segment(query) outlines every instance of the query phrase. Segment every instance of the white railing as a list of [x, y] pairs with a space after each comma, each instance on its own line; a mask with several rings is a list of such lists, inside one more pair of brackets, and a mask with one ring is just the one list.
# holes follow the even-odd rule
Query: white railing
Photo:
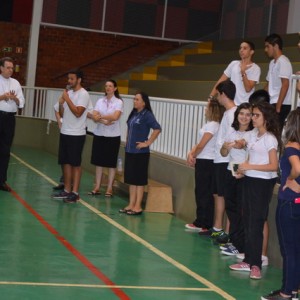
[[[155, 143], [151, 147], [152, 150], [169, 156], [181, 159], [185, 159], [187, 153], [196, 142], [199, 128], [201, 128], [204, 122], [204, 108], [207, 102], [201, 101], [178, 100], [174, 99], [150, 97], [151, 105], [155, 115], [162, 128], [162, 132]], [[27, 117], [41, 118], [49, 120], [49, 122], [56, 121], [53, 107], [62, 93], [62, 89], [40, 88], [32, 88], [24, 87], [24, 94], [26, 101], [26, 105], [22, 112], [22, 116]], [[121, 140], [125, 143], [127, 128], [126, 121], [133, 106], [133, 95], [121, 95], [124, 102], [124, 111], [121, 117]], [[293, 75], [292, 88], [292, 105], [293, 109], [300, 104], [300, 100], [299, 95], [296, 91], [296, 81], [300, 79], [300, 75]], [[90, 96], [94, 105], [99, 98], [103, 96], [103, 93], [90, 92]], [[92, 133], [96, 125], [92, 120], [88, 119], [87, 122], [88, 131]]]
[[[151, 105], [155, 116], [162, 128], [162, 132], [155, 143], [151, 147], [152, 150], [166, 155], [181, 159], [185, 159], [187, 153], [196, 142], [198, 131], [202, 126], [204, 121], [204, 108], [207, 102], [199, 101], [180, 100], [150, 97]], [[26, 100], [26, 104], [21, 115], [25, 117], [43, 118], [49, 120], [49, 123], [56, 120], [53, 107], [62, 93], [62, 89], [42, 88], [33, 88], [23, 87], [24, 95]], [[121, 117], [121, 139], [124, 143], [126, 139], [127, 126], [126, 121], [133, 106], [133, 96], [129, 95], [121, 95], [124, 102], [124, 112]], [[94, 105], [99, 98], [103, 96], [103, 93], [90, 92], [90, 96]], [[87, 119], [88, 132], [93, 132], [95, 125], [94, 121]]]

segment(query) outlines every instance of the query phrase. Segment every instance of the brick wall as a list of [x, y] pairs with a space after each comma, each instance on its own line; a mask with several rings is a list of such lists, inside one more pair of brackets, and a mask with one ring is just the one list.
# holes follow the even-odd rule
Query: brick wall
[[[28, 46], [30, 27], [29, 25], [18, 24], [14, 23], [6, 22], [0, 22], [0, 57], [7, 56], [13, 57], [15, 61], [15, 65], [20, 65], [20, 73], [15, 73], [13, 77], [17, 79], [23, 84], [25, 83], [25, 79], [28, 50]], [[12, 52], [4, 52], [2, 51], [4, 47], [12, 47]], [[22, 53], [16, 53], [16, 47], [22, 47]]]
[[[36, 86], [49, 87], [64, 87], [66, 84], [66, 73], [70, 70], [79, 67], [83, 69], [85, 76], [85, 86], [88, 87], [100, 81], [111, 78], [147, 61], [165, 53], [180, 46], [178, 43], [160, 41], [147, 39], [119, 36], [74, 30], [41, 26], [40, 32], [36, 81]], [[7, 55], [11, 56], [16, 60], [16, 64], [20, 64], [20, 73], [13, 76], [18, 78], [22, 84], [25, 84], [26, 65], [28, 52], [29, 34], [30, 28], [28, 25], [0, 22], [0, 47], [9, 46], [13, 49], [13, 53], [1, 53], [1, 56]], [[20, 55], [14, 52], [16, 47], [22, 47], [23, 51]]]

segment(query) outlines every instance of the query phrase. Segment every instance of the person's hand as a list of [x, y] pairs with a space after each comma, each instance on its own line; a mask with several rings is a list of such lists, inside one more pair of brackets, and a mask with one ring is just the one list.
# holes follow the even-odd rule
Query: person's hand
[[238, 149], [243, 149], [245, 146], [245, 140], [243, 139], [239, 140], [235, 140], [235, 144], [234, 142], [233, 148]]
[[140, 149], [145, 148], [150, 146], [148, 144], [147, 141], [143, 142], [136, 142], [136, 148], [138, 149]]
[[296, 193], [300, 193], [300, 185], [295, 181], [297, 180], [292, 180], [288, 178], [287, 178], [286, 182], [282, 189], [283, 191], [287, 188], [288, 188], [295, 192]]
[[12, 100], [16, 100], [17, 96], [16, 98], [16, 94], [14, 90], [11, 90], [9, 93], [9, 98]]
[[65, 88], [65, 90], [63, 90], [62, 96], [61, 96], [65, 102], [69, 97], [68, 92]]
[[96, 122], [100, 122], [101, 116], [99, 112], [95, 111], [94, 111], [92, 115], [92, 119]]
[[4, 94], [3, 93], [4, 98], [4, 102], [5, 100], [7, 102], [10, 98], [10, 93], [8, 92]]
[[224, 142], [222, 146], [223, 148], [228, 150], [228, 151], [232, 149], [234, 147], [235, 143], [236, 142]]
[[239, 174], [244, 174], [246, 170], [249, 170], [249, 166], [250, 166], [248, 162], [243, 162], [245, 163], [239, 164], [238, 171]]
[[241, 74], [245, 74], [247, 69], [252, 68], [250, 67], [254, 64], [244, 64], [242, 63], [240, 64]]
[[191, 167], [194, 167], [196, 162], [196, 158], [194, 157], [192, 152], [189, 152], [188, 156], [187, 157], [187, 165]]
[[281, 105], [278, 103], [276, 103], [276, 112], [279, 113], [280, 113], [281, 109]]
[[234, 176], [236, 179], [240, 179], [244, 177], [244, 174], [238, 173]]

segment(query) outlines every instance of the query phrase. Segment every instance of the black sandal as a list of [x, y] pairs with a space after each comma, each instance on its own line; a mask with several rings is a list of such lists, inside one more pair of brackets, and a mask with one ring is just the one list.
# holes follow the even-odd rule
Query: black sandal
[[120, 213], [125, 213], [126, 214], [130, 211], [132, 210], [128, 209], [122, 208], [124, 209], [120, 209], [119, 212]]
[[91, 191], [86, 194], [90, 195], [95, 196], [97, 195], [101, 195], [101, 192], [99, 191]]
[[127, 213], [127, 215], [134, 215], [135, 216], [140, 215], [144, 212], [143, 211], [135, 212], [137, 211], [129, 210]]

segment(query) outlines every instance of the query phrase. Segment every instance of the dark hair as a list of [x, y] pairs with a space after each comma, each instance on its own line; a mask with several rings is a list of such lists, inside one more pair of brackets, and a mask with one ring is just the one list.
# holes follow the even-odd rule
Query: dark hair
[[291, 111], [288, 116], [286, 121], [284, 135], [284, 141], [285, 145], [287, 142], [295, 142], [300, 143], [300, 110], [298, 109]]
[[[149, 111], [152, 112], [152, 109], [150, 104], [150, 100], [148, 94], [144, 93], [146, 92], [139, 91], [141, 92], [136, 92], [135, 95], [136, 95], [140, 94], [145, 104], [144, 110], [145, 109]], [[137, 110], [134, 108], [133, 108], [128, 117], [127, 122]]]
[[83, 73], [84, 72], [79, 69], [76, 69], [68, 71], [68, 75], [71, 74], [75, 74], [78, 80], [80, 77], [82, 83], [84, 78], [84, 77]]
[[218, 122], [220, 123], [222, 119], [225, 109], [222, 105], [220, 105], [218, 101], [216, 99], [212, 99], [208, 102], [207, 109], [207, 121], [213, 121]]
[[236, 88], [234, 83], [229, 79], [226, 80], [221, 82], [216, 86], [217, 91], [221, 94], [224, 93], [227, 97], [233, 101], [234, 98], [236, 93]]
[[254, 43], [250, 41], [245, 40], [240, 43], [242, 44], [243, 43], [247, 43], [249, 46], [251, 50], [255, 51], [255, 44]]
[[249, 98], [249, 104], [250, 102], [253, 106], [256, 102], [260, 101], [263, 101], [269, 103], [270, 103], [270, 97], [269, 93], [265, 90], [264, 89], [260, 89], [251, 94], [251, 96]]
[[275, 107], [269, 103], [261, 101], [259, 101], [253, 105], [253, 109], [256, 108], [263, 114], [264, 119], [266, 127], [266, 130], [271, 133], [275, 136], [278, 142], [279, 146], [281, 145], [281, 132], [279, 124], [278, 115], [276, 112]]
[[[114, 92], [114, 96], [117, 98], [121, 99], [122, 101], [122, 98], [121, 98], [118, 90], [117, 83], [116, 81], [112, 79], [109, 79], [105, 81], [107, 82], [111, 82], [116, 89]], [[104, 94], [107, 95], [107, 93]]]
[[[248, 109], [251, 113], [252, 109], [252, 105], [251, 104], [246, 102], [247, 103], [243, 103], [238, 106], [234, 114], [234, 119], [232, 125], [232, 127], [237, 131], [239, 130], [240, 124], [239, 126], [238, 116], [241, 110], [244, 109]], [[251, 119], [247, 129], [245, 130], [248, 131], [249, 131], [253, 129], [252, 119]]]
[[277, 44], [280, 50], [284, 49], [283, 48], [283, 42], [281, 36], [277, 34], [274, 33], [269, 35], [265, 38], [265, 42], [266, 42], [272, 45], [273, 46], [275, 46]]
[[0, 66], [4, 67], [5, 63], [5, 62], [9, 62], [14, 63], [14, 60], [10, 57], [4, 57], [0, 59]]

